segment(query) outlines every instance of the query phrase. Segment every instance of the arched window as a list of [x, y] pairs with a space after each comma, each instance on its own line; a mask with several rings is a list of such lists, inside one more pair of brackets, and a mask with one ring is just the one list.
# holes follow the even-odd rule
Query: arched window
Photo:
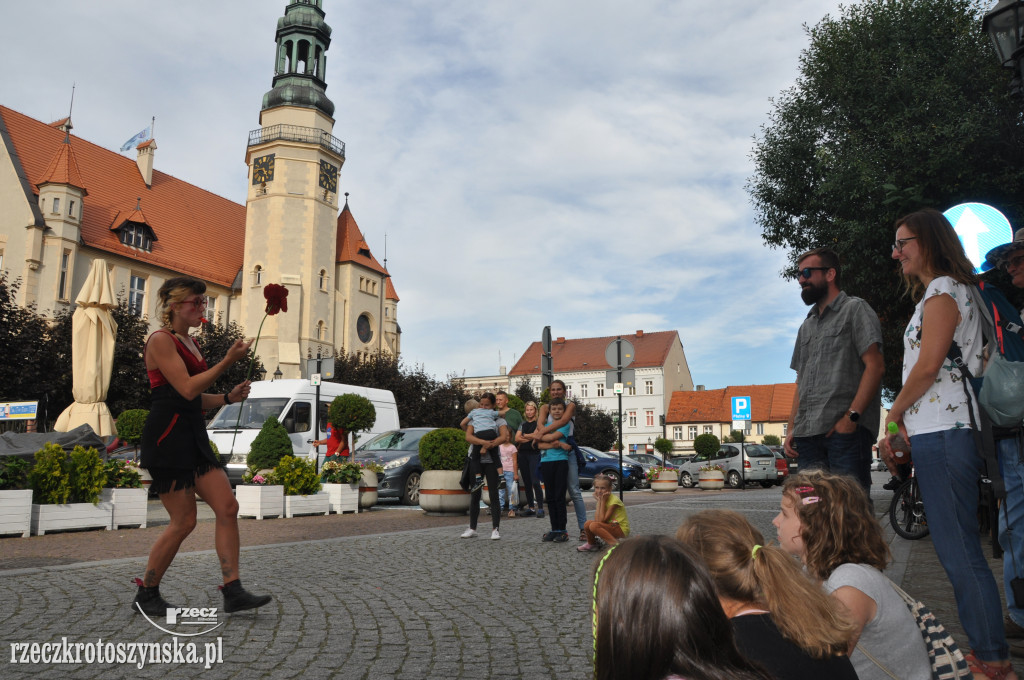
[[262, 267], [259, 265], [255, 265], [253, 272], [253, 285], [257, 286], [262, 284]]
[[321, 269], [319, 273], [319, 289], [325, 291], [327, 290], [327, 273], [325, 269]]
[[327, 332], [325, 324], [323, 321], [319, 321], [317, 325], [317, 340], [322, 341], [327, 341]]

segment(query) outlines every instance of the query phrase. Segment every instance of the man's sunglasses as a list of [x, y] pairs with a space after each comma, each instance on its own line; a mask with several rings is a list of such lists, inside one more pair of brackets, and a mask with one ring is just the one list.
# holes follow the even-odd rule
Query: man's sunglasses
[[832, 268], [830, 267], [805, 267], [797, 271], [798, 277], [805, 279], [809, 279], [811, 276], [813, 271], [826, 271]]

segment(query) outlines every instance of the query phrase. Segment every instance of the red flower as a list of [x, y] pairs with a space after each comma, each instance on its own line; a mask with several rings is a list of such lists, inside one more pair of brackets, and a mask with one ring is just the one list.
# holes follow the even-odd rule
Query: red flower
[[287, 288], [282, 285], [270, 283], [264, 287], [264, 296], [267, 301], [266, 310], [266, 315], [275, 315], [280, 311], [287, 312], [287, 300], [288, 292]]

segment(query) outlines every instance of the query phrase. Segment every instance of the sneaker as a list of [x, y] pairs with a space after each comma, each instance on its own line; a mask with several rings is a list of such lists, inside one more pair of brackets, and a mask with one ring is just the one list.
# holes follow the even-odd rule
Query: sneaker
[[471, 528], [469, 528], [463, 532], [460, 536], [460, 538], [472, 538], [477, 536], [477, 531]]
[[551, 539], [555, 542], [559, 542], [559, 543], [568, 541], [568, 535], [566, 531], [560, 531]]
[[590, 552], [599, 550], [600, 548], [598, 546], [588, 543], [583, 544], [585, 545], [578, 546], [577, 551], [582, 552]]
[[542, 542], [550, 542], [554, 540], [557, 532], [551, 531], [546, 533], [542, 537]]
[[501, 477], [498, 484], [498, 488], [499, 490], [506, 489], [507, 485], [506, 481], [504, 477]]
[[890, 480], [883, 485], [883, 489], [893, 491], [897, 490], [899, 487], [905, 480], [899, 477], [895, 476], [891, 476]]
[[542, 508], [538, 508], [536, 512], [536, 518], [541, 518], [541, 519], [545, 517], [545, 513], [543, 509]]
[[469, 492], [473, 493], [481, 489], [484, 485], [484, 479], [478, 476], [470, 487]]
[[525, 517], [534, 516], [536, 512], [534, 507], [528, 507], [520, 511], [520, 516]]
[[500, 538], [499, 530], [495, 528], [495, 529], [492, 530], [491, 537], [490, 535], [491, 540], [499, 540]]
[[1015, 622], [1007, 615], [1004, 619], [1004, 625], [1005, 637], [1009, 640], [1024, 640], [1024, 628]]

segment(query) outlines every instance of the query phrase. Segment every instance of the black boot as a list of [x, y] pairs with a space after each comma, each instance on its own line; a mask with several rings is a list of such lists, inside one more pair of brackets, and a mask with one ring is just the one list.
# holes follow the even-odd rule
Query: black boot
[[166, 616], [166, 610], [172, 607], [161, 596], [159, 590], [159, 586], [145, 587], [140, 579], [136, 578], [135, 581], [138, 587], [137, 593], [133, 601], [132, 606], [133, 610], [141, 612], [150, 617], [162, 617]]
[[239, 579], [220, 586], [224, 599], [224, 612], [229, 613], [258, 608], [270, 602], [272, 598], [268, 595], [255, 595], [247, 591], [243, 588]]

